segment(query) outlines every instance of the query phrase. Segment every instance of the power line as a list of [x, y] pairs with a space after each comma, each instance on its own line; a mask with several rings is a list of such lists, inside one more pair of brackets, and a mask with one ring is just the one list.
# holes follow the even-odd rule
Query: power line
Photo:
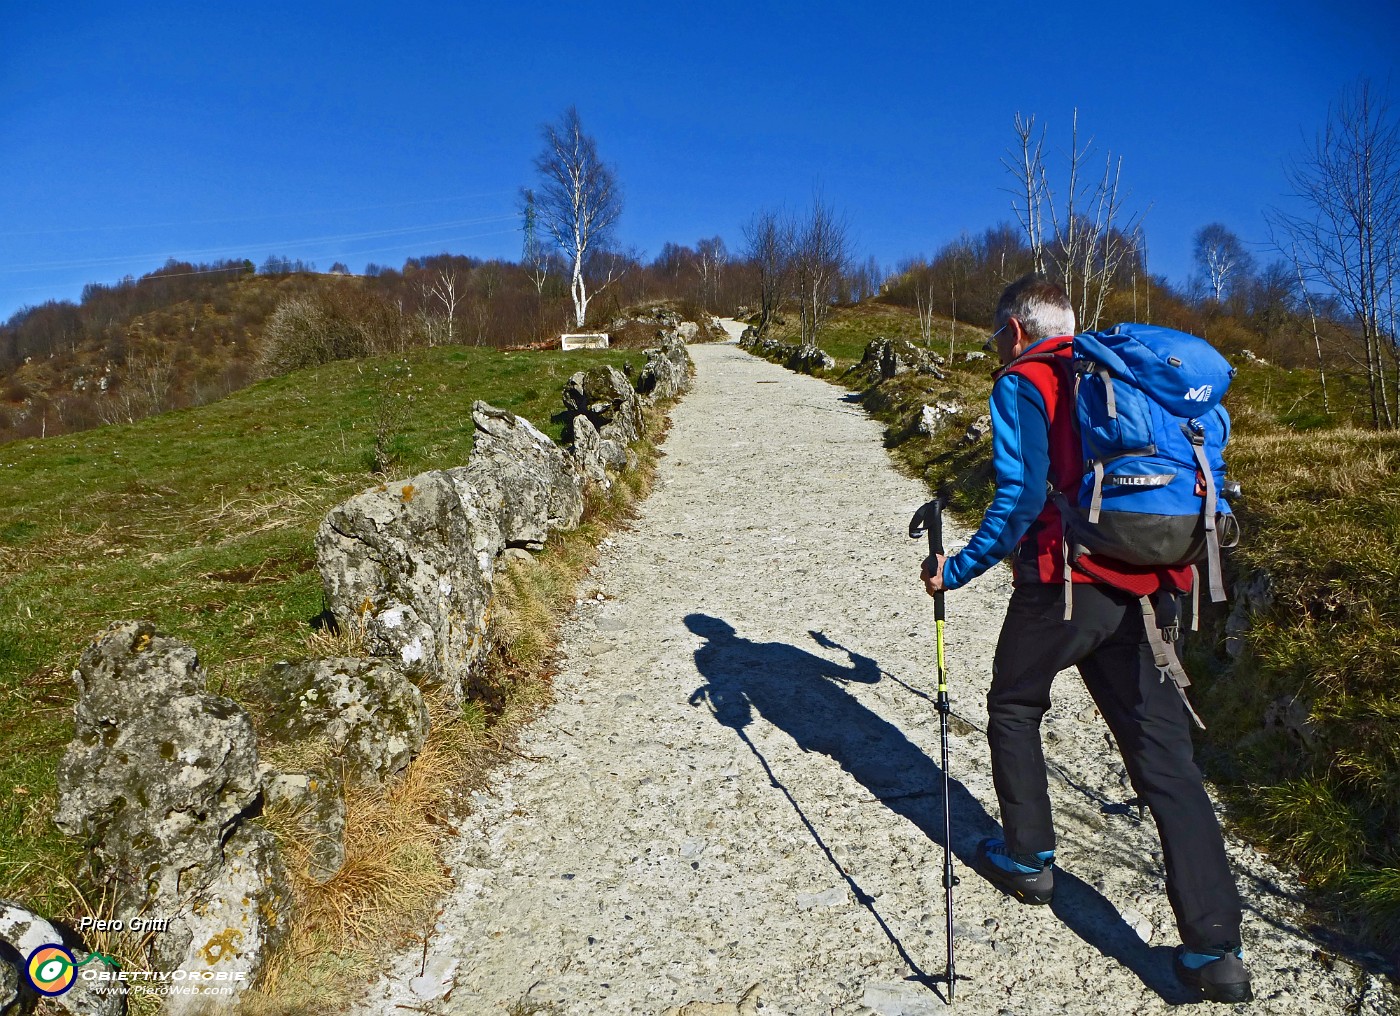
[[265, 221], [394, 208], [413, 207], [510, 194], [514, 191], [493, 191], [406, 202], [353, 206], [253, 216], [143, 223], [128, 223], [96, 226], [62, 227], [38, 230], [0, 231], [0, 236], [31, 236], [132, 229], [159, 228], [163, 227]]
[[44, 262], [25, 265], [0, 266], [0, 272], [19, 273], [80, 268], [97, 268], [135, 261], [165, 257], [170, 258], [189, 258], [215, 256], [253, 247], [269, 250], [276, 248], [294, 248], [311, 244], [323, 244], [410, 234], [434, 229], [483, 224], [514, 220], [517, 215], [511, 214], [438, 222], [425, 225], [356, 233], [338, 234], [292, 240], [242, 244], [237, 247], [228, 246], [172, 252], [158, 252], [66, 261]]

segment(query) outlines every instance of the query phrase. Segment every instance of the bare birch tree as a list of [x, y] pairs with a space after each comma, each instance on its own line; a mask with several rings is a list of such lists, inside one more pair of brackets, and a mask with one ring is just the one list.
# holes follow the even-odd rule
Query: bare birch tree
[[1374, 427], [1398, 425], [1390, 399], [1399, 392], [1387, 391], [1385, 366], [1397, 362], [1394, 314], [1386, 312], [1393, 274], [1400, 261], [1400, 123], [1395, 120], [1385, 98], [1376, 94], [1364, 78], [1345, 92], [1308, 149], [1285, 169], [1295, 195], [1307, 204], [1302, 215], [1273, 208], [1268, 214], [1274, 245], [1293, 258], [1303, 279], [1334, 293], [1349, 313], [1358, 332]]
[[700, 292], [702, 305], [708, 310], [715, 310], [718, 304], [721, 274], [728, 261], [728, 253], [723, 239], [719, 236], [697, 241], [695, 268], [700, 277]]
[[1331, 416], [1324, 359], [1319, 331], [1316, 311], [1300, 261], [1295, 252], [1293, 259], [1297, 274], [1299, 287], [1309, 314], [1312, 334], [1314, 340], [1323, 404], [1324, 415]]
[[1250, 274], [1253, 269], [1253, 259], [1238, 236], [1222, 224], [1217, 222], [1208, 224], [1197, 231], [1194, 237], [1194, 256], [1207, 278], [1214, 300], [1218, 304], [1223, 301], [1226, 291]]
[[440, 304], [446, 328], [446, 342], [450, 345], [455, 342], [455, 323], [460, 297], [458, 291], [458, 280], [455, 272], [444, 268], [438, 272], [426, 286], [426, 293]]
[[1013, 119], [1013, 129], [1017, 137], [1019, 147], [1014, 159], [1010, 154], [1002, 159], [1002, 164], [1016, 179], [1019, 186], [1013, 192], [1012, 208], [1026, 236], [1032, 255], [1034, 272], [1044, 274], [1046, 270], [1044, 253], [1043, 208], [1048, 191], [1045, 175], [1044, 152], [1046, 130], [1043, 125], [1037, 138], [1035, 131], [1035, 115], [1023, 116], [1018, 110]]
[[922, 287], [915, 285], [915, 297], [921, 337], [925, 348], [931, 348], [932, 342], [934, 307], [934, 290], [933, 285], [930, 281], [926, 291]]
[[592, 255], [603, 252], [622, 210], [622, 197], [612, 170], [599, 159], [595, 140], [583, 130], [577, 109], [571, 105], [556, 122], [543, 126], [544, 147], [534, 163], [544, 182], [536, 205], [540, 222], [571, 264], [570, 290], [574, 305], [576, 327], [584, 327], [589, 300], [617, 279], [611, 274], [591, 291], [586, 271]]

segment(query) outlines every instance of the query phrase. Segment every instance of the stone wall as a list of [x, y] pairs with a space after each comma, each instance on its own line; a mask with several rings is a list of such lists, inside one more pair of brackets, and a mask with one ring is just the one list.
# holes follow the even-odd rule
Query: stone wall
[[[237, 988], [253, 985], [290, 924], [292, 891], [276, 838], [256, 820], [265, 802], [289, 804], [315, 833], [308, 875], [324, 885], [343, 864], [344, 784], [384, 785], [402, 772], [424, 744], [430, 721], [423, 690], [442, 687], [461, 700], [485, 659], [494, 581], [505, 557], [538, 553], [552, 532], [578, 526], [590, 489], [606, 489], [637, 461], [631, 445], [644, 436], [644, 409], [685, 391], [692, 375], [682, 328], [672, 328], [647, 355], [635, 385], [616, 368], [601, 367], [571, 376], [563, 393], [568, 445], [561, 447], [523, 418], [479, 401], [471, 407], [476, 439], [467, 464], [372, 486], [329, 511], [314, 540], [327, 603], [340, 628], [361, 632], [369, 658], [284, 661], [266, 669], [253, 692], [266, 704], [262, 736], [276, 742], [319, 743], [332, 762], [321, 771], [280, 772], [260, 760], [258, 737], [247, 711], [231, 699], [208, 693], [206, 675], [194, 649], [141, 620], [115, 622], [87, 647], [77, 669], [76, 735], [59, 768], [57, 826], [84, 843], [91, 878], [108, 889], [112, 920], [168, 919], [149, 947], [153, 969], [194, 971], [233, 978]], [[31, 1011], [36, 1000], [20, 967], [41, 934], [83, 958], [83, 941], [14, 903], [0, 900], [0, 1016]], [[97, 1002], [75, 989], [57, 999], [72, 1012], [124, 1013], [126, 1000], [117, 992]], [[190, 995], [169, 998], [166, 1013], [194, 1013], [210, 1000]]]

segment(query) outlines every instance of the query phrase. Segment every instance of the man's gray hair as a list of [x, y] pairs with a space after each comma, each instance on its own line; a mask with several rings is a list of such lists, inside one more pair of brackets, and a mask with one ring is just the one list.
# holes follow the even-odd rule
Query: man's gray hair
[[1048, 337], [1074, 334], [1076, 325], [1074, 311], [1063, 289], [1038, 274], [1030, 274], [1019, 278], [1004, 290], [998, 302], [994, 319], [994, 330], [999, 329], [1012, 317], [1016, 318], [1030, 337], [1037, 341]]

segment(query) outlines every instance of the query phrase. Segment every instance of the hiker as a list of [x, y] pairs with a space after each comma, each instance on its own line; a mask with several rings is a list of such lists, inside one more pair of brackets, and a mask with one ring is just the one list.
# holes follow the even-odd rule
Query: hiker
[[[1070, 373], [1045, 359], [1021, 360], [1027, 353], [1068, 357], [1076, 318], [1065, 292], [1040, 276], [1028, 275], [1007, 286], [996, 307], [993, 338], [1002, 365], [990, 398], [997, 491], [977, 531], [961, 551], [926, 559], [920, 573], [928, 594], [959, 588], [1010, 555], [1014, 586], [995, 653], [988, 703], [988, 741], [1004, 836], [980, 842], [973, 866], [991, 882], [1027, 905], [1052, 902], [1055, 843], [1039, 723], [1050, 705], [1051, 682], [1058, 671], [1075, 664], [1121, 750], [1134, 789], [1154, 818], [1162, 844], [1168, 894], [1182, 941], [1173, 963], [1179, 980], [1198, 994], [1215, 1001], [1240, 1002], [1253, 998], [1240, 947], [1241, 902], [1225, 853], [1221, 831], [1194, 759], [1187, 703], [1175, 684], [1157, 667], [1138, 593], [1147, 582], [1157, 603], [1169, 612], [1190, 582], [1178, 569], [1123, 566], [1094, 554], [1096, 579], [1078, 565], [1065, 572], [1061, 514], [1048, 491], [1077, 493], [1084, 470]], [[1122, 574], [1128, 593], [1104, 580]]]

